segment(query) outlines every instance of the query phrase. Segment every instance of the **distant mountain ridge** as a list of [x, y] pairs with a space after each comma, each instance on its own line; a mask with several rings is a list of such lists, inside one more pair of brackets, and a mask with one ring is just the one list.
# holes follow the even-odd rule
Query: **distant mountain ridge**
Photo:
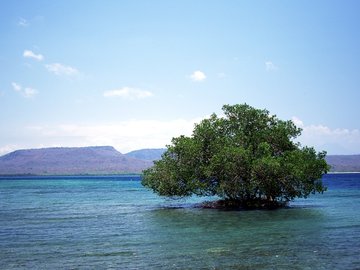
[[[140, 173], [144, 170], [152, 166], [154, 160], [159, 160], [166, 150], [165, 148], [155, 149], [145, 149], [137, 150], [124, 154], [121, 153], [111, 146], [97, 146], [95, 147], [66, 147], [18, 150], [0, 157], [0, 175], [73, 175], [96, 174], [111, 174]], [[328, 155], [326, 159], [331, 168], [331, 172], [360, 172], [360, 155]]]
[[153, 161], [161, 159], [162, 154], [167, 150], [164, 148], [159, 148], [157, 149], [146, 149], [136, 150], [125, 154], [126, 156], [131, 157], [138, 159], [147, 160]]
[[28, 174], [37, 175], [64, 175], [87, 174], [107, 174], [130, 173], [140, 173], [145, 169], [153, 165], [153, 161], [138, 159], [123, 154], [119, 152], [111, 146], [99, 146], [97, 147], [70, 147], [50, 148], [34, 149], [18, 150], [0, 157], [0, 175], [24, 175]]
[[360, 172], [360, 155], [327, 155], [326, 160], [331, 167], [331, 171], [334, 172]]

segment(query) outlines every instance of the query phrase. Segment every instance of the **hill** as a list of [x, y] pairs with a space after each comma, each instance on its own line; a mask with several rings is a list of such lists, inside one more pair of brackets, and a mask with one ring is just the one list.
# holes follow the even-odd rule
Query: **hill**
[[22, 175], [26, 174], [41, 175], [64, 175], [87, 174], [105, 174], [128, 173], [139, 173], [146, 168], [150, 167], [153, 163], [149, 160], [144, 160], [138, 159], [122, 154], [110, 146], [104, 146], [102, 147], [86, 147], [52, 148], [22, 150], [18, 150], [0, 157], [0, 175]]
[[331, 171], [334, 172], [360, 172], [360, 155], [327, 155], [326, 160], [331, 167]]
[[162, 154], [167, 150], [164, 148], [160, 148], [158, 149], [146, 149], [136, 150], [125, 154], [126, 156], [138, 159], [147, 160], [152, 161], [161, 159]]
[[[53, 148], [18, 150], [0, 157], [0, 175], [72, 175], [97, 174], [141, 173], [145, 169], [152, 166], [154, 160], [159, 160], [166, 149], [142, 149], [123, 154], [119, 152], [111, 146], [103, 146], [99, 147], [75, 147]], [[360, 155], [329, 155], [325, 158], [331, 166], [331, 172], [360, 172]]]

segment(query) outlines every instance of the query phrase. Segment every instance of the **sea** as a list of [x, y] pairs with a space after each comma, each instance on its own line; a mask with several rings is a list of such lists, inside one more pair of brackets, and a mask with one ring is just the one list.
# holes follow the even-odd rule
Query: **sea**
[[230, 211], [199, 208], [194, 206], [207, 198], [169, 199], [160, 197], [141, 185], [140, 176], [129, 175], [109, 176], [0, 177], [0, 269], [360, 269], [360, 174], [328, 174], [322, 178], [328, 189], [324, 194], [313, 195], [306, 199], [298, 199], [290, 203], [288, 208], [276, 210]]

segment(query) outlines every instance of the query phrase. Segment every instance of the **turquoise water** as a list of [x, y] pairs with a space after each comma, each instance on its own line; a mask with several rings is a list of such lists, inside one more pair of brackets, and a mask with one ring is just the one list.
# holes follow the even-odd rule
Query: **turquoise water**
[[360, 269], [360, 174], [341, 175], [326, 175], [324, 180], [330, 189], [326, 193], [293, 202], [290, 208], [272, 211], [225, 211], [194, 208], [193, 204], [200, 199], [194, 198], [184, 201], [166, 200], [155, 195], [142, 187], [137, 176], [119, 177], [92, 177], [0, 178], [0, 269]]

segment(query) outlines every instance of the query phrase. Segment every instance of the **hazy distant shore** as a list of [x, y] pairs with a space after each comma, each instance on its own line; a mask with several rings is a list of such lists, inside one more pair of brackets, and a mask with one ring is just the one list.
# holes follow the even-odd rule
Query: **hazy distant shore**
[[[0, 174], [0, 178], [13, 177], [22, 177], [26, 178], [27, 177], [31, 178], [36, 177], [54, 177], [58, 178], [63, 177], [77, 177], [81, 178], [92, 177], [105, 177], [103, 178], [112, 177], [121, 177], [130, 176], [139, 177], [143, 174], [139, 173], [106, 173], [92, 174], [88, 173], [90, 174]], [[326, 174], [360, 174], [360, 172], [344, 172], [338, 171], [340, 172], [329, 172]]]
[[[89, 176], [141, 174], [143, 170], [152, 166], [155, 160], [159, 160], [166, 149], [142, 149], [123, 154], [119, 152], [111, 146], [98, 146], [94, 147], [76, 147], [29, 149], [18, 150], [0, 157], [0, 176], [80, 176], [78, 175]], [[331, 168], [333, 174], [344, 173], [360, 173], [360, 155], [328, 155], [326, 159]]]
[[360, 172], [355, 171], [353, 172], [349, 171], [351, 172], [344, 172], [340, 171], [336, 172], [335, 171], [333, 172], [328, 172], [328, 174], [359, 174]]

